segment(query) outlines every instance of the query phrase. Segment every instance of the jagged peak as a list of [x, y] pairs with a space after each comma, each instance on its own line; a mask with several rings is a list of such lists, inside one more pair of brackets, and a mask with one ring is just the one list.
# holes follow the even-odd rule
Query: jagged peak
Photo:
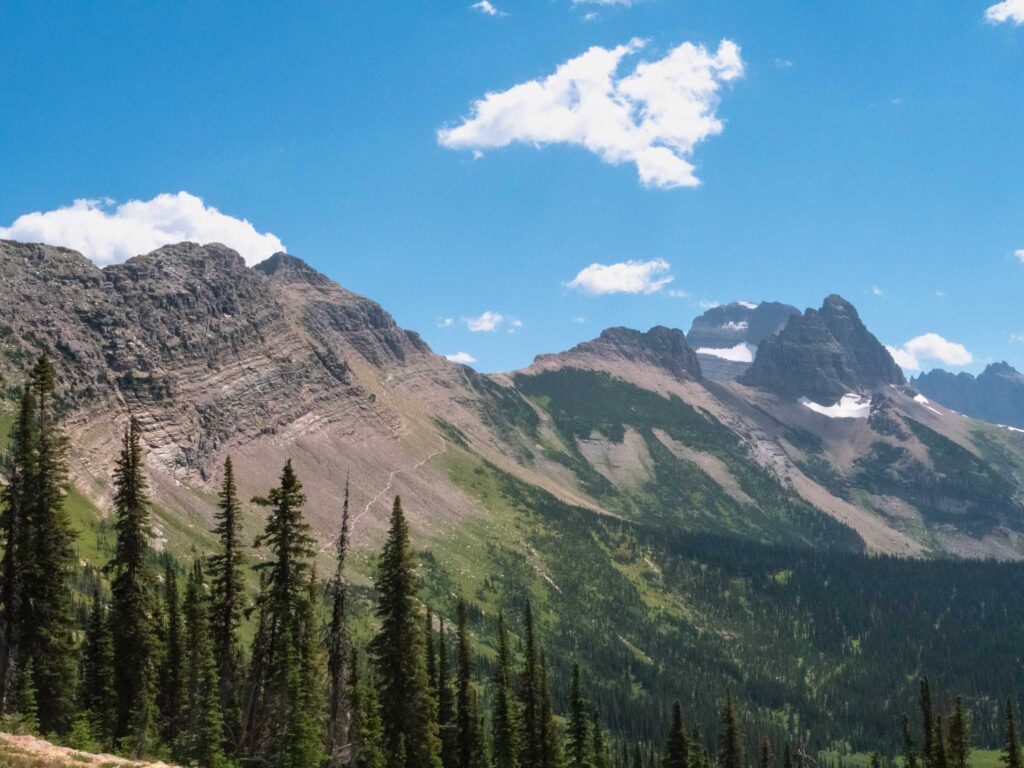
[[319, 285], [330, 283], [330, 279], [312, 267], [306, 262], [300, 258], [285, 252], [277, 252], [265, 260], [257, 264], [252, 268], [271, 278], [287, 282], [302, 282]]
[[597, 338], [578, 344], [565, 353], [538, 356], [537, 361], [554, 360], [582, 355], [587, 355], [606, 360], [624, 360], [652, 365], [668, 371], [678, 378], [702, 378], [701, 369], [695, 353], [687, 343], [685, 335], [681, 330], [664, 326], [655, 326], [645, 332], [621, 326], [606, 328]]

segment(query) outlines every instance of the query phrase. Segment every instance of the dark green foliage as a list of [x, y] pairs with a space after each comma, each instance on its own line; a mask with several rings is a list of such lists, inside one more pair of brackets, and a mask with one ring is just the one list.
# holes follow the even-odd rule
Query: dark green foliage
[[189, 575], [184, 602], [184, 633], [180, 712], [176, 737], [176, 751], [181, 761], [187, 764], [196, 764], [210, 768], [220, 768], [227, 764], [222, 748], [223, 726], [218, 675], [210, 622], [210, 607], [205, 590], [205, 583], [201, 560], [197, 559]]
[[423, 625], [417, 602], [419, 581], [415, 572], [416, 558], [410, 543], [408, 527], [400, 501], [396, 496], [393, 508], [390, 529], [379, 561], [376, 585], [379, 596], [377, 611], [380, 628], [371, 645], [380, 693], [382, 717], [385, 728], [385, 742], [393, 764], [398, 768], [399, 752], [404, 752], [405, 768], [434, 768], [439, 764], [440, 744], [438, 733], [436, 704], [430, 694], [425, 658]]
[[682, 717], [682, 708], [680, 702], [675, 701], [672, 708], [672, 718], [666, 746], [664, 766], [668, 768], [688, 768], [689, 762], [687, 739]]
[[919, 706], [921, 714], [922, 742], [922, 757], [927, 768], [934, 768], [935, 746], [935, 728], [932, 697], [928, 678], [922, 678], [919, 683]]
[[458, 606], [457, 637], [457, 666], [456, 687], [457, 691], [456, 702], [457, 744], [458, 768], [471, 768], [474, 751], [476, 720], [471, 708], [472, 684], [472, 655], [467, 625], [467, 613], [465, 601], [460, 599]]
[[157, 701], [162, 721], [162, 737], [166, 743], [173, 744], [177, 741], [182, 699], [182, 638], [180, 600], [174, 561], [168, 557], [165, 564], [164, 601], [165, 626], [163, 631], [164, 645], [164, 656], [160, 667], [158, 697]]
[[915, 749], [914, 743], [910, 729], [909, 719], [905, 712], [901, 717], [902, 752], [904, 763], [904, 768], [918, 768], [918, 758]]
[[232, 460], [229, 456], [225, 461], [223, 482], [220, 491], [213, 532], [218, 538], [219, 550], [208, 559], [211, 587], [211, 633], [218, 674], [218, 680], [225, 733], [225, 743], [233, 750], [239, 746], [242, 726], [241, 699], [242, 677], [238, 633], [245, 599], [242, 575], [243, 556], [241, 550], [239, 525], [240, 505], [235, 484]]
[[383, 744], [383, 730], [380, 718], [379, 704], [375, 686], [367, 682], [361, 672], [357, 652], [353, 649], [349, 664], [350, 673], [348, 682], [350, 721], [349, 727], [351, 750], [351, 762], [358, 768], [385, 768], [385, 756]]
[[955, 703], [953, 714], [948, 729], [948, 760], [951, 768], [967, 768], [971, 749], [970, 721], [961, 697], [957, 697]]
[[349, 485], [346, 481], [339, 534], [336, 545], [336, 570], [330, 585], [331, 615], [327, 641], [328, 698], [327, 707], [327, 754], [333, 758], [347, 742], [346, 725], [349, 714], [346, 707], [347, 695], [345, 689], [346, 678], [345, 665], [347, 650], [347, 584], [344, 570], [348, 547], [349, 523]]
[[159, 607], [154, 578], [148, 566], [151, 554], [150, 541], [149, 505], [144, 477], [140, 427], [133, 417], [125, 431], [122, 449], [115, 471], [114, 526], [117, 538], [114, 556], [105, 569], [111, 580], [112, 601], [110, 614], [115, 660], [115, 689], [118, 712], [115, 734], [132, 757], [149, 754], [158, 742], [158, 718], [155, 697], [162, 646], [160, 640]]
[[512, 686], [513, 678], [511, 651], [503, 614], [498, 615], [498, 656], [494, 679], [492, 725], [492, 753], [495, 768], [518, 768], [521, 739], [518, 709]]
[[544, 744], [541, 722], [540, 669], [533, 614], [531, 602], [526, 600], [523, 623], [524, 665], [519, 688], [519, 696], [523, 717], [521, 761], [523, 768], [538, 768], [542, 763]]
[[569, 740], [568, 749], [568, 754], [572, 768], [590, 768], [589, 760], [590, 750], [588, 705], [583, 694], [579, 666], [577, 662], [573, 664], [571, 688], [568, 735]]
[[1004, 712], [1003, 754], [1000, 760], [1006, 768], [1022, 768], [1023, 764], [1018, 726], [1012, 701], [1007, 700]]
[[606, 742], [604, 729], [600, 721], [599, 714], [596, 709], [593, 712], [591, 722], [591, 741], [590, 760], [593, 768], [609, 768], [610, 762]]
[[446, 637], [443, 618], [439, 618], [439, 630], [437, 639], [438, 675], [437, 691], [439, 735], [441, 742], [441, 759], [445, 768], [456, 768], [458, 761], [458, 729], [456, 719], [456, 711], [451, 674], [450, 654]]
[[81, 705], [87, 715], [92, 737], [103, 747], [110, 747], [113, 743], [116, 724], [116, 703], [114, 685], [114, 663], [113, 648], [107, 609], [101, 598], [100, 590], [97, 586], [93, 592], [93, 598], [82, 650], [82, 685], [80, 699]]
[[738, 719], [731, 692], [727, 690], [722, 706], [719, 728], [719, 741], [718, 762], [719, 768], [743, 768], [742, 738], [740, 734]]

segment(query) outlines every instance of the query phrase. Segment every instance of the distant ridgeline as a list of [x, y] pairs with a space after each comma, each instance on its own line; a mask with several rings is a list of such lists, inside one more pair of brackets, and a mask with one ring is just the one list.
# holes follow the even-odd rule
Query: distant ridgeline
[[[773, 494], [746, 535], [695, 533], [660, 515], [620, 517], [565, 503], [487, 462], [473, 465], [461, 482], [489, 495], [521, 542], [496, 541], [481, 555], [493, 570], [472, 589], [459, 588], [444, 545], [416, 554], [402, 503], [395, 497], [384, 546], [365, 575], [349, 550], [349, 495], [337, 513], [337, 536], [327, 549], [317, 547], [305, 518], [306, 494], [290, 460], [266, 495], [252, 500], [267, 512], [254, 546], [242, 539], [243, 508], [230, 459], [224, 469], [207, 552], [154, 549], [141, 424], [130, 419], [112, 479], [111, 524], [70, 519], [67, 502], [67, 446], [54, 407], [55, 370], [44, 357], [32, 366], [17, 406], [7, 451], [0, 536], [0, 712], [4, 729], [42, 732], [80, 750], [114, 750], [134, 758], [166, 756], [187, 765], [319, 766], [631, 768], [656, 764], [689, 768], [808, 765], [821, 748], [877, 749], [920, 768], [966, 768], [971, 744], [1005, 747], [1008, 768], [1021, 768], [1014, 709], [1024, 682], [1020, 661], [1022, 564], [866, 556], [852, 534], [749, 472], [727, 432], [707, 428], [698, 414], [679, 411], [676, 436], [690, 430], [747, 484]], [[554, 374], [517, 381], [526, 394], [545, 397], [558, 429], [567, 435], [622, 428], [615, 422], [593, 423], [605, 410], [569, 409], [560, 393], [583, 381]], [[651, 399], [631, 423], [649, 439], [661, 409], [678, 407]], [[519, 545], [544, 553], [547, 572], [538, 575]], [[95, 529], [93, 562], [79, 563], [85, 531]], [[720, 497], [714, 501], [725, 516], [745, 511]], [[713, 489], [682, 486], [665, 492], [711, 494]], [[315, 566], [318, 556], [332, 564], [324, 579]]]

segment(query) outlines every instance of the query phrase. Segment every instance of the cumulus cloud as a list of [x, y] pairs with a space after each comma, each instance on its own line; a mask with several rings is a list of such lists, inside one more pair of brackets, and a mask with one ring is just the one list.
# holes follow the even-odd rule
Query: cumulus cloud
[[879, 297], [883, 296], [883, 291], [880, 287], [876, 285], [871, 287], [871, 292], [873, 296]]
[[467, 365], [476, 362], [476, 359], [468, 353], [463, 351], [460, 351], [455, 353], [445, 355], [446, 359], [452, 362]]
[[470, 6], [472, 9], [489, 16], [504, 16], [507, 14], [501, 11], [500, 11], [488, 0], [481, 0]]
[[973, 360], [973, 356], [963, 345], [950, 341], [935, 333], [927, 333], [910, 340], [900, 347], [886, 347], [897, 364], [908, 370], [920, 370], [922, 361], [936, 361], [953, 366], [962, 366], [970, 364]]
[[454, 318], [448, 317], [439, 318], [437, 325], [441, 328], [447, 328], [452, 326], [454, 322]]
[[985, 17], [988, 22], [994, 24], [1008, 22], [1018, 25], [1024, 24], [1024, 0], [1005, 0], [989, 7], [985, 10]]
[[502, 314], [488, 310], [475, 317], [467, 317], [462, 319], [469, 331], [474, 332], [488, 332], [496, 330], [506, 320]]
[[203, 243], [219, 242], [239, 252], [249, 264], [254, 264], [286, 248], [273, 233], [259, 233], [248, 220], [233, 217], [205, 204], [201, 198], [183, 191], [176, 194], [161, 194], [148, 201], [134, 200], [119, 205], [111, 200], [78, 199], [68, 206], [44, 212], [35, 212], [21, 215], [8, 227], [0, 227], [0, 238], [57, 245], [75, 249], [99, 265], [122, 262], [133, 256], [150, 252], [164, 245], [187, 241]]
[[1024, 249], [1017, 249], [1014, 253], [1015, 257], [1023, 263], [1024, 263]]
[[691, 158], [698, 143], [724, 130], [716, 114], [722, 86], [744, 75], [739, 46], [724, 39], [715, 51], [687, 42], [670, 50], [662, 59], [638, 62], [628, 74], [618, 74], [623, 61], [643, 50], [647, 41], [635, 39], [611, 49], [596, 46], [559, 66], [553, 74], [486, 95], [473, 103], [470, 113], [459, 125], [438, 130], [438, 142], [447, 148], [480, 151], [521, 143], [536, 145], [565, 144], [584, 147], [612, 165], [635, 163], [642, 184], [657, 188], [691, 187], [699, 184]]
[[593, 263], [579, 272], [566, 286], [594, 296], [617, 293], [638, 294], [647, 294], [656, 293], [673, 281], [674, 277], [667, 273], [671, 266], [665, 259], [655, 259], [643, 262], [633, 260], [612, 264]]

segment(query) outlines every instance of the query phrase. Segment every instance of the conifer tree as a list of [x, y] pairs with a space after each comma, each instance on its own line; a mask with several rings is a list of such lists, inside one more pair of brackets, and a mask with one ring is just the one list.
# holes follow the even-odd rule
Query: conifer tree
[[870, 768], [882, 768], [882, 763], [880, 755], [876, 752], [872, 752], [870, 758]]
[[29, 382], [37, 422], [35, 431], [36, 443], [34, 470], [29, 476], [31, 495], [28, 500], [28, 535], [31, 558], [27, 565], [21, 604], [26, 613], [23, 634], [24, 649], [32, 656], [41, 730], [45, 733], [69, 731], [74, 717], [76, 689], [77, 646], [74, 638], [75, 620], [72, 588], [77, 567], [74, 549], [75, 536], [64, 505], [68, 482], [66, 456], [66, 440], [57, 423], [54, 400], [55, 374], [53, 366], [45, 356], [41, 356], [32, 369]]
[[469, 768], [491, 768], [491, 759], [485, 734], [484, 716], [480, 705], [478, 691], [472, 687], [469, 692], [469, 727], [467, 738], [469, 753]]
[[682, 707], [678, 700], [673, 703], [671, 724], [667, 741], [665, 759], [665, 768], [689, 768], [689, 761], [687, 740], [682, 717]]
[[588, 768], [589, 730], [588, 706], [583, 695], [579, 664], [574, 662], [572, 672], [572, 678], [570, 698], [569, 747], [570, 765], [574, 768]]
[[458, 768], [471, 768], [474, 749], [474, 739], [475, 719], [471, 710], [472, 667], [473, 661], [467, 623], [467, 608], [463, 599], [458, 602], [457, 623], [457, 709], [456, 717], [458, 736], [457, 744]]
[[784, 755], [783, 768], [793, 768], [792, 753], [791, 748], [788, 742], [785, 745]]
[[918, 760], [910, 728], [908, 715], [905, 712], [901, 717], [901, 728], [903, 744], [903, 748], [904, 768], [918, 768]]
[[531, 603], [527, 600], [524, 612], [524, 667], [521, 678], [519, 693], [522, 714], [522, 746], [520, 759], [523, 768], [542, 768], [542, 758], [544, 747], [540, 721], [540, 711], [538, 649], [536, 643], [534, 621]]
[[434, 630], [434, 616], [429, 605], [426, 608], [425, 628], [426, 662], [427, 675], [429, 683], [429, 688], [432, 696], [436, 701], [439, 695], [438, 680], [437, 657], [437, 647], [435, 643]]
[[731, 691], [727, 690], [720, 715], [719, 754], [718, 764], [720, 768], [743, 768], [743, 760], [740, 734], [737, 717]]
[[238, 638], [238, 629], [241, 623], [244, 601], [244, 585], [242, 577], [242, 566], [244, 562], [240, 540], [239, 519], [241, 510], [234, 477], [232, 460], [229, 456], [225, 461], [223, 482], [220, 491], [213, 532], [218, 538], [218, 551], [209, 557], [209, 569], [211, 588], [211, 632], [218, 673], [218, 684], [224, 723], [225, 741], [229, 748], [235, 749], [239, 743], [241, 731], [241, 651]]
[[211, 768], [220, 768], [227, 764], [222, 748], [223, 734], [219, 683], [210, 624], [210, 608], [205, 592], [205, 584], [201, 559], [196, 559], [188, 579], [184, 604], [184, 631], [180, 726], [177, 738], [177, 752], [183, 762]]
[[933, 756], [932, 763], [935, 768], [948, 768], [947, 752], [946, 747], [945, 730], [943, 726], [943, 717], [940, 713], [935, 719], [935, 730], [932, 741]]
[[31, 733], [36, 734], [40, 732], [39, 721], [37, 689], [34, 680], [34, 659], [30, 654], [20, 668], [14, 705], [14, 710], [18, 716], [21, 728]]
[[1016, 718], [1012, 701], [1007, 699], [1004, 720], [1003, 754], [1000, 759], [1005, 768], [1024, 768], [1024, 761], [1022, 761], [1021, 748]]
[[492, 724], [492, 754], [495, 768], [519, 768], [519, 751], [521, 740], [518, 709], [512, 688], [512, 663], [508, 635], [503, 614], [499, 612], [498, 619], [498, 655], [494, 681]]
[[437, 641], [438, 673], [438, 712], [439, 734], [441, 742], [441, 758], [444, 768], [456, 768], [458, 763], [457, 726], [455, 711], [455, 702], [452, 684], [450, 664], [450, 655], [446, 638], [443, 617], [439, 617], [439, 629]]
[[934, 725], [932, 701], [930, 690], [930, 684], [928, 678], [922, 678], [919, 685], [919, 703], [921, 715], [922, 741], [921, 757], [925, 768], [937, 768], [934, 764]]
[[564, 763], [564, 758], [559, 730], [555, 721], [549, 684], [548, 669], [545, 656], [542, 652], [539, 657], [538, 677], [539, 681], [538, 689], [539, 701], [538, 717], [539, 721], [539, 733], [541, 746], [540, 765], [544, 768], [561, 768]]
[[608, 750], [605, 741], [605, 737], [604, 730], [601, 724], [598, 710], [594, 709], [592, 714], [590, 731], [591, 733], [591, 741], [590, 760], [593, 768], [609, 768], [609, 759]]
[[101, 747], [112, 747], [116, 723], [116, 707], [114, 687], [114, 663], [112, 641], [106, 607], [102, 601], [100, 588], [97, 584], [93, 591], [92, 602], [82, 652], [82, 688], [80, 701], [88, 719], [91, 734]]
[[349, 664], [350, 673], [348, 682], [349, 700], [349, 708], [352, 718], [350, 724], [350, 762], [358, 768], [385, 768], [385, 757], [383, 749], [383, 733], [375, 687], [364, 682], [360, 672], [358, 655], [353, 647]]
[[769, 768], [770, 764], [770, 745], [767, 737], [763, 737], [761, 741], [760, 750], [760, 768]]
[[967, 768], [971, 749], [970, 723], [961, 698], [957, 697], [955, 703], [953, 715], [948, 730], [948, 762], [952, 768]]
[[177, 583], [175, 563], [168, 556], [165, 564], [164, 587], [164, 606], [165, 624], [163, 636], [165, 649], [159, 676], [158, 704], [162, 721], [162, 737], [166, 743], [173, 744], [177, 741], [182, 698], [182, 640], [180, 598]]
[[393, 508], [389, 532], [380, 558], [376, 583], [379, 599], [376, 613], [380, 621], [380, 629], [372, 641], [371, 648], [377, 672], [386, 747], [396, 768], [435, 768], [439, 765], [440, 742], [438, 736], [436, 705], [430, 693], [426, 669], [422, 620], [417, 609], [416, 595], [418, 588], [415, 554], [410, 544], [408, 527], [400, 501], [396, 496]]
[[333, 758], [341, 747], [347, 742], [346, 726], [348, 718], [347, 703], [345, 666], [347, 639], [347, 584], [344, 572], [349, 536], [349, 484], [346, 480], [339, 535], [336, 544], [336, 570], [330, 586], [332, 610], [327, 642], [328, 660], [327, 753]]
[[31, 557], [30, 520], [30, 502], [36, 465], [37, 441], [37, 425], [35, 401], [27, 383], [23, 390], [18, 411], [10, 437], [10, 445], [5, 460], [5, 482], [0, 498], [3, 507], [0, 525], [4, 555], [0, 572], [0, 716], [13, 710], [19, 676], [18, 665], [25, 624], [23, 592]]
[[140, 429], [137, 420], [131, 418], [124, 435], [121, 454], [116, 467], [114, 505], [116, 541], [114, 556], [105, 568], [111, 579], [112, 598], [110, 615], [115, 661], [115, 690], [118, 709], [115, 736], [124, 740], [124, 747], [134, 758], [145, 754], [157, 744], [157, 711], [155, 702], [157, 675], [161, 652], [157, 619], [159, 613], [153, 575], [149, 572], [150, 540], [149, 505], [144, 477]]

